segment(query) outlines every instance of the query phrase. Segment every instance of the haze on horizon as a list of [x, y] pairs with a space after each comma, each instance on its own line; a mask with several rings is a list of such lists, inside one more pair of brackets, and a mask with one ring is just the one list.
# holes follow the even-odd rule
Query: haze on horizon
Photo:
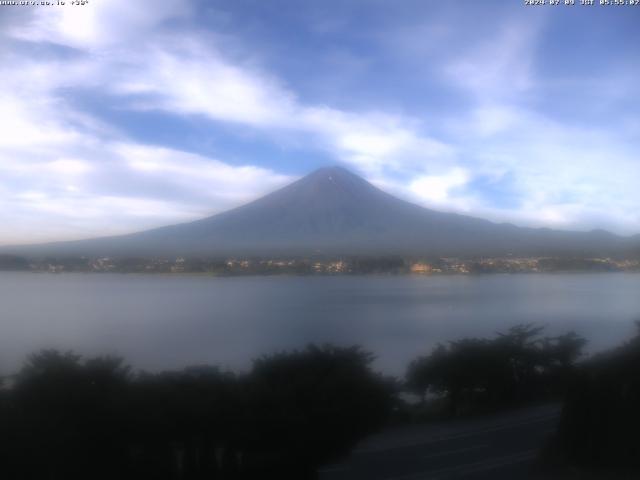
[[248, 202], [324, 165], [341, 164], [394, 195], [426, 207], [521, 225], [584, 230], [603, 228], [622, 234], [640, 233], [640, 158], [640, 96], [639, 7], [524, 7], [521, 2], [478, 1], [434, 2], [329, 1], [301, 6], [298, 2], [208, 2], [197, 0], [94, 0], [83, 6], [48, 7], [0, 6], [0, 70], [3, 80], [0, 101], [0, 245], [83, 238], [124, 233], [201, 218]]

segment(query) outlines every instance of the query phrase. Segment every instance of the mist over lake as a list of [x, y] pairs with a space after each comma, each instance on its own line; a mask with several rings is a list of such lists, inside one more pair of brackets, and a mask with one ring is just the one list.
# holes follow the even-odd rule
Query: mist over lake
[[589, 339], [588, 351], [596, 351], [619, 344], [635, 332], [634, 320], [640, 318], [640, 274], [556, 274], [457, 276], [218, 277], [180, 275], [62, 274], [0, 273], [0, 373], [14, 372], [26, 355], [40, 348], [72, 349], [84, 355], [107, 354], [121, 355], [137, 369], [160, 370], [207, 363], [238, 370], [249, 368], [252, 358], [278, 350], [302, 347], [309, 343], [359, 344], [377, 354], [375, 367], [388, 374], [401, 375], [409, 361], [437, 343], [467, 336], [490, 336], [517, 323], [532, 322], [547, 324], [549, 335], [573, 330]]

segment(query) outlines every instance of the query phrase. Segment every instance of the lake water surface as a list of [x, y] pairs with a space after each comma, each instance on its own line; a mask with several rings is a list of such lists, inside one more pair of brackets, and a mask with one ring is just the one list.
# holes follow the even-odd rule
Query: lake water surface
[[473, 335], [491, 335], [517, 323], [532, 322], [547, 324], [550, 335], [572, 329], [588, 338], [591, 351], [614, 346], [635, 333], [634, 320], [640, 319], [640, 274], [538, 274], [467, 276], [449, 276], [231, 277], [139, 275], [125, 274], [45, 274], [0, 272], [0, 373], [9, 373], [19, 366], [26, 354], [44, 347], [68, 348], [87, 355], [110, 353], [124, 356], [134, 367], [153, 370], [208, 363], [239, 370], [249, 367], [251, 358], [277, 350], [301, 347], [310, 342], [331, 342], [343, 345], [358, 344], [377, 354], [376, 367], [387, 373], [401, 375], [410, 360], [440, 342]]

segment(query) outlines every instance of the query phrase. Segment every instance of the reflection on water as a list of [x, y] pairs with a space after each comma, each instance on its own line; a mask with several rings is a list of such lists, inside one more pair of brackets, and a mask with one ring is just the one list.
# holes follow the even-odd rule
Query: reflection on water
[[123, 356], [136, 367], [155, 370], [209, 362], [239, 370], [248, 367], [252, 358], [276, 350], [300, 347], [308, 343], [359, 344], [377, 354], [376, 367], [388, 373], [402, 374], [409, 360], [425, 352], [435, 343], [473, 335], [489, 336], [516, 323], [533, 322], [548, 324], [549, 335], [573, 329], [589, 339], [591, 351], [616, 345], [634, 333], [633, 321], [640, 318], [640, 274], [558, 274], [418, 277], [410, 276], [324, 277], [251, 277], [219, 278], [200, 276], [168, 276], [105, 274], [62, 274], [0, 273], [0, 371], [12, 371], [28, 353], [44, 346], [75, 350], [83, 354], [115, 353]]

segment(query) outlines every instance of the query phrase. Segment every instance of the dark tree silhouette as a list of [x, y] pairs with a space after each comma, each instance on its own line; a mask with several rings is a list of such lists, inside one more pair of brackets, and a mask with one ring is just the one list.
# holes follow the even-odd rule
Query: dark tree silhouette
[[606, 469], [633, 469], [636, 473], [627, 478], [636, 478], [640, 467], [640, 443], [637, 438], [640, 427], [640, 338], [640, 322], [638, 322], [638, 333], [636, 337], [617, 349], [596, 356], [584, 363], [572, 382], [562, 414], [559, 432], [559, 444], [569, 461], [584, 467]]
[[236, 428], [243, 415], [242, 404], [237, 380], [234, 375], [209, 366], [195, 366], [176, 372], [165, 372], [158, 374], [142, 374], [135, 383], [130, 405], [132, 432], [133, 456], [132, 461], [135, 471], [158, 478], [212, 478], [216, 473], [228, 479], [236, 471], [234, 455], [238, 452]]
[[[370, 370], [370, 364], [375, 357], [357, 347], [344, 348], [329, 346], [320, 347], [312, 345], [303, 350], [266, 356], [256, 360], [249, 378], [250, 398], [249, 414], [251, 423], [260, 427], [256, 443], [249, 442], [249, 447], [264, 451], [266, 445], [274, 465], [285, 462], [287, 469], [277, 471], [280, 478], [299, 478], [312, 477], [319, 464], [346, 454], [358, 439], [381, 426], [389, 414], [392, 404], [392, 384]], [[268, 445], [260, 444], [268, 438]]]
[[195, 366], [172, 372], [133, 374], [120, 358], [100, 357], [84, 361], [75, 353], [44, 350], [29, 357], [9, 388], [0, 388], [0, 462], [3, 478], [60, 480], [93, 479], [206, 479], [312, 478], [320, 463], [345, 453], [356, 441], [382, 424], [391, 409], [392, 392], [385, 380], [370, 370], [371, 355], [356, 348], [318, 347], [311, 346], [304, 350], [273, 355], [256, 360], [252, 372], [239, 376], [208, 366]]
[[77, 354], [46, 350], [30, 356], [22, 369], [15, 378], [15, 383], [12, 389], [11, 412], [13, 428], [9, 429], [12, 444], [17, 450], [11, 458], [10, 467], [21, 478], [81, 478], [89, 473], [94, 478], [112, 478], [120, 472], [122, 453], [121, 430], [123, 426], [124, 398], [128, 382], [128, 367], [123, 366], [122, 360], [114, 358], [98, 358], [83, 364]]
[[565, 388], [564, 381], [571, 372], [586, 342], [573, 332], [557, 337], [541, 337], [544, 327], [528, 324], [512, 327], [507, 333], [500, 333], [493, 339], [467, 338], [436, 346], [429, 355], [415, 359], [408, 367], [406, 378], [408, 388], [424, 398], [429, 392], [446, 396], [449, 403], [449, 415], [456, 416], [464, 411], [513, 405], [547, 396], [560, 395]]

